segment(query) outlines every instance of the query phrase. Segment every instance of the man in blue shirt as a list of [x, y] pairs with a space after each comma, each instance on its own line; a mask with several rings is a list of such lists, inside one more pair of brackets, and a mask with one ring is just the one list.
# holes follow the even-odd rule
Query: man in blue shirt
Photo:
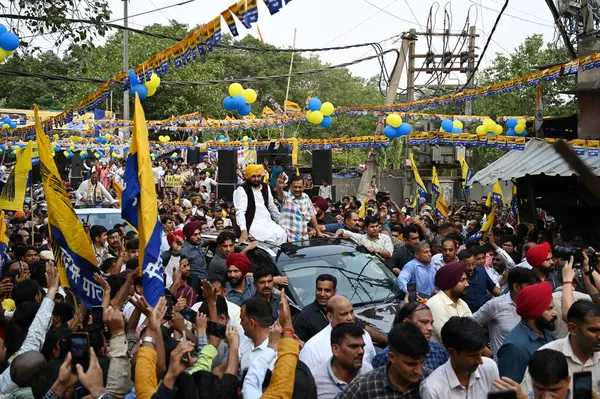
[[510, 331], [498, 353], [498, 363], [500, 376], [506, 376], [518, 383], [522, 382], [531, 355], [541, 347], [550, 342], [554, 341], [555, 337], [552, 332], [555, 328], [557, 317], [552, 298], [552, 286], [548, 281], [528, 286], [519, 292], [516, 301], [516, 312], [521, 318], [521, 322]]
[[419, 242], [413, 246], [415, 253], [415, 259], [411, 260], [403, 267], [397, 280], [398, 285], [403, 291], [407, 292], [407, 285], [410, 283], [415, 283], [417, 293], [423, 298], [428, 298], [435, 294], [439, 290], [434, 286], [434, 281], [436, 273], [436, 269], [434, 265], [431, 261], [432, 257], [430, 246], [427, 242]]
[[465, 263], [467, 279], [469, 286], [466, 296], [463, 298], [469, 307], [472, 313], [474, 313], [490, 299], [488, 292], [494, 296], [502, 295], [502, 290], [492, 280], [489, 275], [483, 267], [475, 265], [475, 256], [468, 250], [463, 250], [458, 254], [459, 260]]
[[[280, 158], [278, 157], [274, 157], [274, 164], [270, 170], [269, 169], [270, 177], [269, 175], [270, 180], [269, 184], [271, 188], [272, 189], [278, 188], [277, 187], [277, 181], [279, 177], [283, 171], [281, 164], [282, 163]], [[265, 158], [265, 165], [268, 169], [268, 162]]]
[[[428, 306], [419, 302], [411, 302], [404, 305], [397, 313], [393, 322], [393, 326], [403, 323], [411, 323], [417, 326], [425, 336], [429, 343], [429, 349], [424, 364], [426, 368], [432, 371], [436, 369], [447, 361], [450, 356], [444, 346], [430, 340], [433, 334], [433, 316]], [[374, 369], [388, 364], [388, 359], [389, 347], [387, 347], [374, 357], [371, 363]]]

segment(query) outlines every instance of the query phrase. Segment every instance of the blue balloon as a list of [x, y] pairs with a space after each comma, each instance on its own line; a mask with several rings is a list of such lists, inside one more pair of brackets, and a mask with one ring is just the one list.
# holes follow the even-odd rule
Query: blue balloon
[[[512, 129], [514, 128], [511, 128], [507, 131], [506, 136], [509, 137], [513, 137], [517, 136], [516, 132]], [[508, 123], [507, 124], [508, 126]]]
[[225, 139], [225, 136], [224, 135], [220, 135], [219, 138], [219, 140], [224, 139]]
[[397, 137], [399, 137], [404, 136], [410, 134], [412, 130], [411, 125], [407, 123], [403, 123], [396, 129]]
[[442, 129], [446, 132], [451, 132], [454, 127], [453, 125], [453, 121], [448, 119], [444, 119], [446, 120], [443, 120], [441, 125]]
[[320, 99], [315, 97], [314, 97], [309, 100], [307, 105], [309, 110], [314, 111], [320, 111], [321, 107], [322, 104]]
[[246, 103], [245, 103], [237, 109], [240, 116], [245, 116], [250, 114], [251, 112], [251, 105]]
[[7, 32], [8, 30], [5, 25], [1, 24], [0, 25], [0, 35], [1, 35]]
[[223, 101], [224, 108], [229, 111], [236, 110], [234, 98], [231, 96], [227, 96]]
[[132, 87], [132, 88], [136, 85], [142, 84], [141, 83], [134, 70], [135, 69], [131, 69], [129, 72], [129, 76], [130, 84]]
[[11, 129], [15, 129], [17, 126], [18, 125], [14, 122], [10, 122], [10, 124], [9, 124]]
[[254, 140], [252, 138], [247, 138], [249, 139], [246, 141], [251, 142]]
[[514, 129], [517, 126], [518, 122], [516, 119], [510, 119], [506, 122], [506, 126], [510, 129]]
[[462, 133], [462, 129], [454, 127], [451, 129], [451, 133]]
[[148, 95], [148, 91], [147, 87], [143, 84], [138, 84], [132, 87], [132, 95], [135, 99], [135, 94], [137, 93], [139, 97], [140, 101], [142, 101], [146, 99]]
[[17, 49], [19, 47], [20, 41], [17, 35], [11, 32], [6, 32], [0, 35], [0, 47], [7, 51], [13, 51]]
[[389, 138], [395, 138], [397, 133], [395, 128], [389, 125], [384, 128], [384, 135]]
[[235, 108], [233, 108], [238, 110], [238, 111], [246, 108], [241, 108], [243, 107], [247, 104], [246, 101], [246, 99], [241, 95], [236, 95], [233, 99], [234, 104]]
[[229, 142], [229, 138], [227, 137], [225, 137], [224, 141], [227, 142]]
[[332, 124], [332, 117], [330, 116], [325, 116], [320, 124], [321, 127], [326, 128], [330, 127]]

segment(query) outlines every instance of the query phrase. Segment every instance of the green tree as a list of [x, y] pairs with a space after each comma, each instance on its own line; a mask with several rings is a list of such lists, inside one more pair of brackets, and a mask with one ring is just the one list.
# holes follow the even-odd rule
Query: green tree
[[[10, 29], [20, 37], [22, 45], [27, 47], [32, 40], [40, 36], [50, 36], [58, 46], [64, 42], [93, 48], [96, 36], [105, 36], [107, 29], [106, 24], [110, 17], [109, 5], [107, 0], [0, 0], [0, 7], [7, 14], [19, 15], [22, 19], [11, 19]], [[90, 22], [74, 22], [68, 19], [75, 19], [84, 20]], [[31, 50], [40, 50], [36, 46]]]

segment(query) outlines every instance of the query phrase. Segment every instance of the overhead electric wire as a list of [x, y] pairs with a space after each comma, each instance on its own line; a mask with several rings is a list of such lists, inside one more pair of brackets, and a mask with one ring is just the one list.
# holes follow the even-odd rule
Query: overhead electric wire
[[[325, 67], [293, 72], [289, 74], [282, 74], [241, 78], [236, 78], [220, 80], [190, 81], [170, 81], [162, 80], [160, 85], [187, 86], [204, 86], [216, 84], [229, 84], [235, 82], [251, 82], [269, 80], [305, 75], [324, 72], [353, 65], [379, 57], [389, 53], [395, 53], [400, 57], [400, 52], [396, 49], [391, 49], [374, 55], [346, 62], [341, 64], [331, 65]], [[95, 78], [71, 77], [57, 75], [34, 73], [20, 71], [0, 70], [0, 75], [28, 77], [51, 80], [56, 80], [71, 81], [93, 83], [106, 83], [107, 80]]]
[[[161, 12], [166, 19], [166, 16], [162, 13], [162, 9], [163, 10], [183, 5], [193, 2], [195, 2], [195, 0], [188, 0], [183, 2], [170, 5], [159, 8], [156, 8], [152, 10], [145, 11], [137, 14], [130, 15], [129, 14], [127, 18], [129, 19], [148, 14], [156, 12]], [[125, 17], [124, 17], [108, 21], [111, 22], [115, 22], [120, 21], [125, 19]], [[151, 2], [154, 6], [155, 8], [156, 6]]]
[[[527, 19], [517, 16], [511, 14], [505, 13], [504, 15], [508, 17], [514, 18], [522, 21], [527, 22], [541, 26], [552, 28], [555, 26], [546, 24]], [[470, 2], [478, 5], [482, 8], [484, 8], [490, 10], [490, 11], [499, 12], [498, 10], [491, 7], [485, 6], [479, 3], [477, 3], [473, 0], [469, 0]]]
[[508, 5], [509, 1], [510, 0], [506, 0], [505, 4], [500, 11], [490, 32], [487, 40], [480, 56], [474, 70], [472, 72], [464, 85], [461, 89], [456, 92], [461, 92], [465, 90], [473, 79], [476, 72], [477, 72], [486, 52], [491, 41], [492, 37], [495, 32], [501, 18]]

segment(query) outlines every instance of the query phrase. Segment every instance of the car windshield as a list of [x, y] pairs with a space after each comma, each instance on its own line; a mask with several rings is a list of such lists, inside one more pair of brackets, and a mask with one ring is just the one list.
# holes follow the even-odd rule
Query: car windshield
[[355, 251], [306, 259], [291, 260], [279, 264], [280, 268], [287, 276], [300, 301], [302, 306], [309, 304], [315, 300], [315, 284], [317, 276], [321, 274], [330, 274], [337, 278], [337, 294], [345, 296], [355, 305], [384, 302], [395, 298], [400, 292], [399, 288], [395, 282], [395, 276], [376, 256]]
[[102, 213], [98, 214], [79, 214], [77, 215], [80, 220], [89, 223], [90, 226], [97, 225], [101, 225], [109, 229], [113, 228], [117, 224], [122, 224], [123, 220], [120, 213]]

